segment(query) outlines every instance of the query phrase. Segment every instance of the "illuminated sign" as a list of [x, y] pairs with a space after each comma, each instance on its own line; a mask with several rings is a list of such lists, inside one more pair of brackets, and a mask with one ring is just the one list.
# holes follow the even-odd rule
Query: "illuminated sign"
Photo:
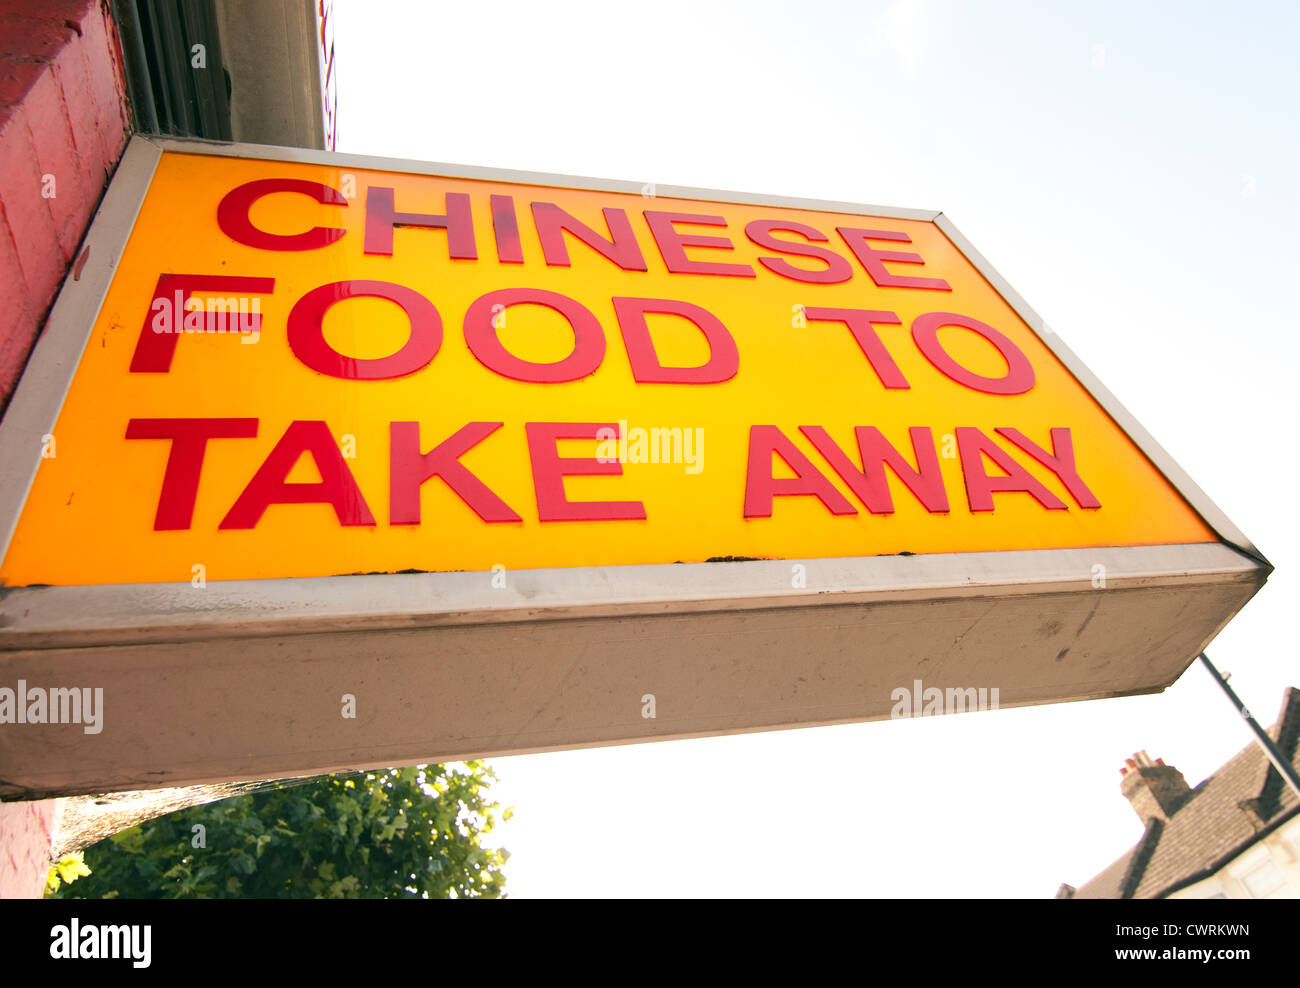
[[1212, 542], [1217, 537], [935, 221], [169, 152], [163, 153], [55, 427], [0, 574], [8, 585], [187, 581], [195, 564], [212, 580], [393, 572], [697, 562], [719, 557], [792, 558]]
[[1271, 567], [941, 214], [137, 136], [127, 150], [0, 427], [0, 692], [0, 795], [49, 795], [381, 766], [1152, 692], [1169, 685], [1265, 581]]

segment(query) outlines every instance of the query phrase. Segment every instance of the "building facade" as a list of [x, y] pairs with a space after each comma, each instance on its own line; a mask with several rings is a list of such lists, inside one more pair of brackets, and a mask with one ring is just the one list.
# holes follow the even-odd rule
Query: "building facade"
[[[1056, 898], [1300, 898], [1300, 801], [1257, 743], [1245, 748], [1195, 788], [1189, 787], [1181, 772], [1142, 751], [1127, 760], [1121, 771], [1121, 790], [1147, 827], [1140, 841], [1113, 864], [1079, 888], [1062, 884]], [[1269, 732], [1282, 754], [1293, 765], [1300, 767], [1300, 689], [1287, 689], [1279, 716]]]

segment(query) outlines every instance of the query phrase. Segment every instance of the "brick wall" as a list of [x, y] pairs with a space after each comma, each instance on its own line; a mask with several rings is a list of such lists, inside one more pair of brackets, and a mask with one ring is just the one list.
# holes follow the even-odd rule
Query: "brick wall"
[[0, 803], [0, 898], [38, 898], [42, 896], [50, 865], [50, 847], [55, 821], [56, 799], [36, 801]]
[[0, 412], [8, 400], [54, 297], [129, 135], [130, 119], [126, 103], [120, 44], [105, 0], [0, 0], [0, 288], [6, 303], [0, 310]]
[[[97, 0], [0, 0], [0, 299], [0, 413], [5, 408], [54, 297], [128, 138], [130, 120], [125, 100], [120, 44], [105, 1]], [[48, 870], [55, 801], [0, 803], [0, 898], [40, 897]]]

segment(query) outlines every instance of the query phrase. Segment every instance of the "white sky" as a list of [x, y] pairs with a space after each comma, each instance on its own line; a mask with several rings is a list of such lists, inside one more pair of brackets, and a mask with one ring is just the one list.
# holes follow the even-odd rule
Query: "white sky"
[[[1300, 130], [1295, 39], [1300, 36], [1300, 6], [1288, 3], [965, 3], [949, 0], [866, 3], [450, 3], [335, 0], [340, 151], [701, 187], [942, 210], [1279, 569], [1209, 650], [1252, 710], [1271, 723], [1286, 685], [1300, 685], [1290, 627], [1296, 595], [1297, 392]], [[512, 896], [1052, 896], [1061, 881], [1081, 885], [1138, 840], [1142, 826], [1118, 790], [1122, 760], [1142, 747], [1181, 769], [1194, 786], [1251, 739], [1199, 663], [1163, 695], [922, 719], [496, 759], [498, 797], [517, 812], [499, 835], [511, 852], [507, 888]]]

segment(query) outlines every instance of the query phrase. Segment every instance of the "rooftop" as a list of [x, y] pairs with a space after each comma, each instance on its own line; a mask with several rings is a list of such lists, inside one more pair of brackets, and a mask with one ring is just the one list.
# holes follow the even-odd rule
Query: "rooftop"
[[[1112, 864], [1078, 889], [1062, 884], [1056, 898], [1159, 898], [1211, 875], [1266, 834], [1300, 812], [1300, 802], [1258, 744], [1250, 744], [1192, 790], [1178, 797], [1166, 814], [1149, 816], [1143, 838]], [[1286, 691], [1279, 716], [1268, 732], [1290, 763], [1299, 769], [1300, 690], [1290, 686]], [[1123, 773], [1142, 772], [1153, 767], [1142, 752], [1129, 761]]]

